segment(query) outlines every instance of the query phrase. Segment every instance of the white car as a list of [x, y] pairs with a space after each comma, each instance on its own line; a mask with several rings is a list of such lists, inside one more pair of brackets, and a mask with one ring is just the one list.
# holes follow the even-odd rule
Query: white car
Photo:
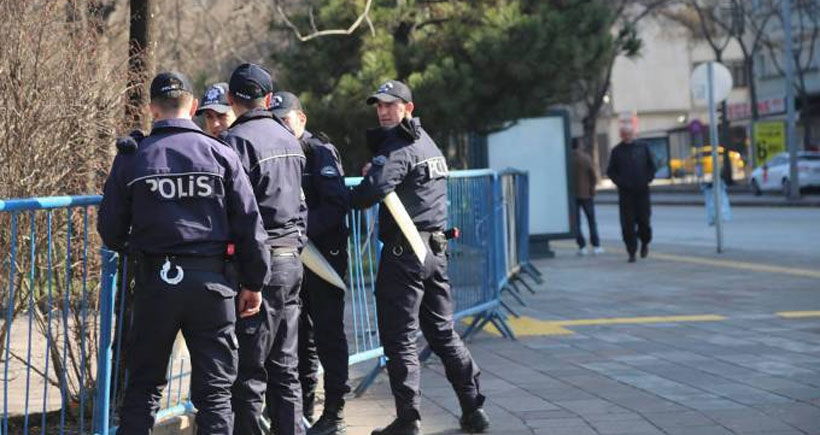
[[[790, 170], [788, 153], [780, 153], [763, 165], [757, 168], [752, 172], [750, 182], [752, 189], [757, 196], [765, 191], [779, 191], [787, 195], [790, 189]], [[820, 187], [820, 152], [800, 151], [798, 155], [797, 161], [799, 185], [800, 189]]]

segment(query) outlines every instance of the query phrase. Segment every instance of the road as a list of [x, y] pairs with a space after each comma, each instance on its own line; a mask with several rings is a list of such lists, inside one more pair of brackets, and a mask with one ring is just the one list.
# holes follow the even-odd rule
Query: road
[[[820, 262], [820, 208], [748, 207], [732, 207], [732, 221], [724, 223], [724, 247], [727, 253], [738, 250], [747, 251], [768, 252], [772, 254], [795, 255]], [[715, 228], [707, 225], [704, 207], [688, 206], [653, 206], [652, 224], [654, 233], [654, 242], [658, 244], [683, 246], [704, 249], [704, 253], [709, 251], [714, 252], [716, 245]], [[608, 244], [621, 241], [618, 210], [616, 205], [601, 204], [596, 206], [599, 232], [603, 241]], [[586, 223], [583, 223], [584, 233], [588, 235]]]

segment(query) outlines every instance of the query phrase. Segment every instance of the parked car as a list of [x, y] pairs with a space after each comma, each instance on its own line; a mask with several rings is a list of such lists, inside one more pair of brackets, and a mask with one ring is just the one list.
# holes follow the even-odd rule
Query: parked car
[[[764, 191], [780, 191], [788, 195], [791, 185], [790, 177], [789, 154], [784, 152], [776, 155], [767, 162], [753, 171], [751, 177], [750, 184], [755, 194], [759, 195]], [[801, 191], [810, 188], [820, 188], [820, 152], [798, 151], [797, 162], [799, 185]]]

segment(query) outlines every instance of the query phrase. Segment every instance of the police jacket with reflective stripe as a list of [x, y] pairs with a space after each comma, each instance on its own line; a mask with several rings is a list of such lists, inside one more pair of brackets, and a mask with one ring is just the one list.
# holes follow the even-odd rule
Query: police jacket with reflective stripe
[[268, 111], [260, 108], [251, 110], [238, 118], [223, 137], [238, 154], [243, 166], [249, 175], [269, 239], [268, 244], [275, 247], [302, 247], [306, 236], [307, 209], [301, 187], [301, 179], [305, 164], [305, 157], [298, 141], [292, 133], [287, 129]]
[[104, 188], [104, 195], [99, 209], [98, 230], [105, 244], [115, 250], [161, 255], [224, 256], [228, 242], [235, 242], [242, 283], [252, 289], [260, 289], [264, 283], [269, 261], [269, 253], [265, 245], [266, 236], [249, 181], [236, 154], [219, 141], [206, 135], [190, 119], [172, 119], [157, 122], [151, 132], [133, 153], [118, 153]]
[[348, 191], [345, 186], [343, 169], [338, 151], [335, 146], [306, 131], [300, 140], [307, 159], [305, 171], [303, 175], [302, 184], [308, 209], [308, 223], [307, 230], [309, 238], [318, 246], [329, 249], [335, 249], [346, 246], [348, 231], [346, 223], [346, 215], [349, 209], [348, 202]]
[[[382, 140], [371, 161], [372, 165], [360, 185], [356, 186], [351, 193], [351, 205], [356, 208], [366, 208], [382, 200], [389, 193], [395, 191], [417, 228], [422, 231], [435, 231], [444, 229], [447, 222], [447, 180], [449, 172], [445, 159], [436, 144], [415, 120], [411, 124], [414, 137], [408, 136], [407, 129], [400, 126], [384, 131]], [[394, 241], [400, 231], [386, 207], [381, 207], [379, 216], [380, 238], [386, 242]]]

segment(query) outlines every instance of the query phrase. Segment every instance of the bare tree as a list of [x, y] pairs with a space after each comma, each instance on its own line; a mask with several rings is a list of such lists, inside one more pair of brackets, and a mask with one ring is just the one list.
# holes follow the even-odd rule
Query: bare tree
[[[784, 62], [789, 61], [793, 62], [795, 80], [793, 84], [801, 107], [801, 113], [807, 114], [811, 112], [812, 106], [807, 80], [809, 75], [816, 67], [817, 46], [820, 33], [820, 6], [816, 0], [794, 0], [792, 4], [793, 42], [793, 52], [790, 59], [785, 58], [784, 38], [782, 31], [784, 27], [784, 16], [780, 13], [774, 13], [776, 26], [771, 25], [763, 31], [763, 42], [768, 50], [769, 58], [779, 74], [785, 76]], [[803, 142], [805, 146], [811, 144], [812, 134], [810, 122], [804, 122], [804, 135]]]
[[[634, 57], [639, 54], [642, 44], [637, 32], [637, 27], [640, 21], [671, 2], [667, 0], [614, 0], [606, 3], [612, 8], [607, 28], [615, 32], [614, 38], [611, 45], [599, 47], [599, 51], [589, 56], [589, 64], [580, 66], [580, 71], [601, 71], [592, 75], [582, 74], [576, 84], [585, 112], [582, 122], [584, 145], [586, 149], [593, 157], [594, 161], [598, 161], [597, 155], [598, 151], [596, 136], [597, 122], [605, 103], [605, 98], [610, 88], [610, 81], [616, 59], [621, 56]], [[600, 62], [604, 63], [602, 67], [598, 66]]]
[[347, 29], [326, 29], [320, 30], [316, 25], [314, 17], [313, 8], [309, 6], [310, 33], [303, 35], [298, 26], [293, 23], [283, 8], [280, 1], [274, 1], [278, 13], [280, 17], [291, 30], [299, 41], [304, 42], [320, 37], [331, 36], [342, 36], [349, 35], [356, 31], [363, 22], [367, 24], [373, 36], [375, 36], [375, 29], [370, 18], [370, 13], [372, 4], [372, 0], [367, 0], [362, 12]]

